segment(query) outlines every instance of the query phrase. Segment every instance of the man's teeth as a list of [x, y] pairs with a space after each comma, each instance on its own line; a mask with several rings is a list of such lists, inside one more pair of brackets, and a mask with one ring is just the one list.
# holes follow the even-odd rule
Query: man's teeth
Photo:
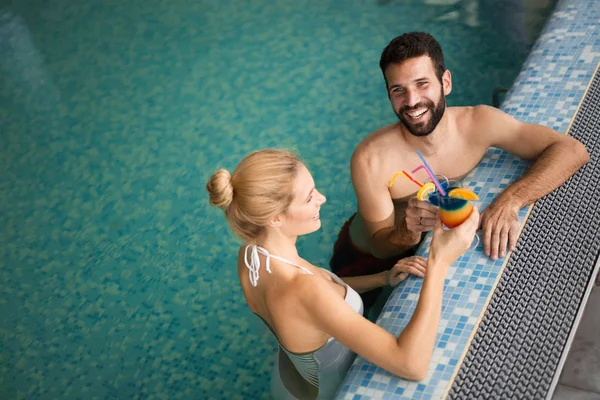
[[319, 218], [320, 213], [319, 212], [317, 213], [313, 216], [313, 219], [315, 219]]
[[419, 117], [427, 111], [427, 109], [424, 109], [422, 110], [410, 113], [406, 113], [411, 117], [413, 118], [417, 118]]

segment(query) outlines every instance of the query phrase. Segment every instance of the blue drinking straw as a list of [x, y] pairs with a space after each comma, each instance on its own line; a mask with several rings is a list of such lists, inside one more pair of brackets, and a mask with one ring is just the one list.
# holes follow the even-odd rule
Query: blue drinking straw
[[430, 176], [430, 177], [437, 187], [440, 192], [442, 196], [446, 196], [446, 194], [442, 187], [440, 183], [435, 176], [432, 169], [431, 168], [428, 164], [426, 160], [419, 150], [415, 151], [422, 161], [425, 168]]

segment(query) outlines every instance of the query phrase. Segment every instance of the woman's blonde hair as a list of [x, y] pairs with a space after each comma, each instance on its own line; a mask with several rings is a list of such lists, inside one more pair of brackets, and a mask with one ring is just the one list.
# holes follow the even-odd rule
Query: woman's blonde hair
[[277, 216], [287, 211], [293, 199], [293, 190], [294, 180], [301, 162], [295, 155], [287, 151], [267, 149], [255, 152], [249, 155], [237, 166], [232, 175], [226, 169], [220, 169], [212, 175], [206, 186], [210, 196], [210, 203], [224, 210], [229, 223], [238, 236], [246, 240], [253, 241], [262, 235], [269, 222]]

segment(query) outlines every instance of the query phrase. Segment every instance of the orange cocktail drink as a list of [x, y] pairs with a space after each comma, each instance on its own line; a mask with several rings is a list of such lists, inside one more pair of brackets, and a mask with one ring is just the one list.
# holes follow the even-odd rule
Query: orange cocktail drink
[[433, 185], [427, 184], [429, 189], [425, 189], [421, 196], [422, 201], [426, 198], [432, 205], [439, 207], [439, 213], [441, 222], [448, 228], [453, 228], [463, 223], [469, 217], [473, 210], [473, 206], [470, 200], [477, 200], [477, 196], [469, 190], [463, 188], [459, 181], [444, 179], [440, 179], [440, 183], [447, 195], [442, 195]]

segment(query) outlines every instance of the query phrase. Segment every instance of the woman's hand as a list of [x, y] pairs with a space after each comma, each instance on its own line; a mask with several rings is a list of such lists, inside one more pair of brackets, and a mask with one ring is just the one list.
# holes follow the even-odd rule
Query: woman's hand
[[470, 217], [460, 225], [452, 229], [444, 230], [440, 219], [436, 223], [430, 248], [429, 259], [436, 265], [443, 265], [448, 267], [461, 255], [469, 248], [474, 238], [479, 222], [479, 213], [476, 207], [474, 207]]
[[401, 259], [387, 272], [387, 284], [392, 287], [395, 286], [407, 278], [410, 273], [417, 276], [424, 277], [426, 272], [427, 262], [425, 258], [418, 256], [413, 256]]

